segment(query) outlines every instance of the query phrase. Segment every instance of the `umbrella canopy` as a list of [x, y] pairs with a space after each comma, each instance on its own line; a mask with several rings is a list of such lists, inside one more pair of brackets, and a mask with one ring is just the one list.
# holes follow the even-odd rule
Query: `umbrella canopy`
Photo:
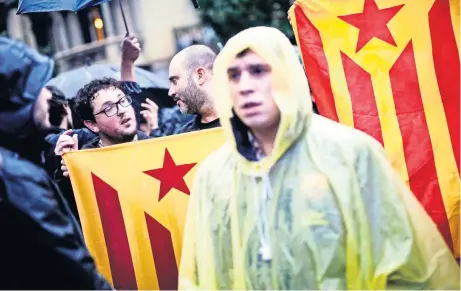
[[40, 0], [19, 0], [19, 4], [17, 13], [20, 14], [34, 12], [38, 12], [65, 11], [77, 11], [89, 7], [97, 5], [110, 1], [111, 0]]
[[[49, 81], [47, 85], [55, 86], [61, 90], [65, 94], [67, 98], [71, 98], [75, 97], [77, 92], [87, 84], [93, 80], [105, 77], [110, 77], [119, 80], [121, 75], [120, 70], [120, 66], [103, 64], [95, 64], [88, 66], [82, 67], [62, 73]], [[153, 88], [168, 89], [169, 85], [168, 80], [156, 74], [137, 67], [135, 68], [136, 82], [143, 88]]]

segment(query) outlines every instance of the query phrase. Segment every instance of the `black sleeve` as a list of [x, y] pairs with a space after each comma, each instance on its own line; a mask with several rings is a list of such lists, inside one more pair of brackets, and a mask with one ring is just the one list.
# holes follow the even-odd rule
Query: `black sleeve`
[[[81, 129], [77, 129], [72, 131], [71, 135], [77, 134], [79, 150], [83, 148], [83, 146], [95, 139], [98, 136], [87, 128], [83, 128]], [[69, 178], [68, 177], [64, 177], [61, 168], [61, 160], [62, 160], [61, 156], [57, 156], [54, 154], [54, 150], [56, 146], [58, 138], [59, 138], [60, 134], [57, 135], [59, 136], [57, 136], [52, 144], [52, 148], [50, 151], [50, 155], [54, 156], [55, 169], [54, 172], [49, 176], [51, 176], [57, 181], [64, 179], [65, 180], [69, 180]]]
[[151, 137], [161, 137], [173, 135], [175, 133], [174, 131], [175, 129], [174, 124], [168, 123], [164, 123], [156, 129], [152, 131], [151, 132], [149, 135]]
[[[49, 274], [51, 281], [58, 274], [69, 275], [69, 286], [63, 286], [62, 289], [79, 289], [83, 290], [96, 289], [113, 289], [110, 285], [97, 271], [95, 264], [86, 247], [81, 233], [74, 218], [70, 213], [67, 203], [63, 199], [56, 186], [42, 172], [35, 175], [22, 173], [21, 177], [13, 176], [4, 176], [8, 184], [6, 194], [9, 202], [18, 214], [18, 218], [15, 222], [18, 228], [28, 232], [29, 236], [34, 238], [34, 244], [45, 252], [51, 254], [50, 259], [43, 267], [49, 269], [43, 274]], [[68, 282], [64, 278], [60, 278], [62, 282]]]
[[142, 88], [140, 87], [138, 83], [131, 81], [122, 81], [122, 85], [125, 92], [125, 93], [130, 95], [135, 94], [139, 94], [142, 92]]

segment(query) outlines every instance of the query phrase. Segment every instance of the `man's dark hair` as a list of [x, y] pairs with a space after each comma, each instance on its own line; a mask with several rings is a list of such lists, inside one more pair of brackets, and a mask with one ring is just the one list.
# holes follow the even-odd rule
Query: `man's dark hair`
[[68, 105], [68, 101], [65, 96], [63, 92], [55, 86], [49, 86], [51, 85], [44, 87], [47, 89], [51, 92], [52, 96], [52, 97], [49, 103], [50, 104], [49, 117], [50, 123], [54, 126], [59, 126], [61, 123], [63, 119], [67, 114], [67, 112], [65, 108], [66, 105]]
[[241, 58], [248, 54], [251, 50], [249, 49], [251, 48], [247, 48], [243, 50], [236, 55], [237, 58]]
[[96, 121], [93, 113], [93, 107], [92, 102], [96, 96], [96, 93], [102, 90], [110, 88], [114, 88], [119, 89], [123, 91], [122, 83], [112, 78], [100, 78], [92, 81], [79, 90], [75, 98], [74, 102], [74, 106], [75, 110], [82, 119], [83, 120]]

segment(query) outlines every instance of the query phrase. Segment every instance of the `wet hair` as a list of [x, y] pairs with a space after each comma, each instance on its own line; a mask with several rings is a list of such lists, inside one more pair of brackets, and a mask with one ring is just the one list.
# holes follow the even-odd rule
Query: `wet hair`
[[111, 78], [100, 78], [92, 81], [79, 90], [73, 102], [73, 106], [78, 115], [84, 120], [95, 121], [95, 118], [93, 112], [93, 107], [92, 102], [95, 98], [97, 93], [102, 90], [113, 88], [119, 89], [123, 91], [123, 87], [121, 82], [115, 79]]
[[237, 58], [241, 58], [248, 54], [250, 52], [250, 48], [247, 48], [243, 50], [236, 55]]
[[49, 90], [51, 92], [52, 96], [52, 97], [49, 103], [50, 105], [49, 113], [49, 117], [50, 123], [54, 126], [59, 126], [61, 123], [63, 119], [67, 114], [66, 108], [64, 107], [68, 105], [68, 101], [66, 98], [64, 94], [61, 90], [54, 86], [45, 86], [45, 88]]

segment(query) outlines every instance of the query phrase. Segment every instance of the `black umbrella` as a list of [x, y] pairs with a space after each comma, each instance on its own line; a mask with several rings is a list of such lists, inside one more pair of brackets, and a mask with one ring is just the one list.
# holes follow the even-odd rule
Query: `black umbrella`
[[[112, 0], [19, 0], [18, 11], [17, 9], [17, 14], [22, 14], [36, 12], [68, 11], [76, 12], [80, 10], [107, 2]], [[128, 27], [121, 0], [118, 0], [121, 10], [122, 15], [126, 30], [127, 36], [129, 33]], [[18, 2], [18, 0], [7, 0], [6, 4], [9, 5]]]
[[[111, 77], [120, 80], [121, 74], [119, 65], [93, 64], [95, 65], [86, 66], [64, 72], [49, 81], [47, 85], [55, 86], [61, 90], [65, 94], [67, 98], [73, 98], [80, 89], [93, 80], [105, 77]], [[169, 83], [167, 79], [146, 70], [137, 67], [135, 68], [136, 82], [143, 88], [151, 88], [168, 89]]]
[[63, 10], [70, 11], [76, 11], [104, 3], [111, 0], [40, 0], [19, 0], [19, 4], [17, 13], [20, 14], [34, 12], [40, 12], [63, 11]]

